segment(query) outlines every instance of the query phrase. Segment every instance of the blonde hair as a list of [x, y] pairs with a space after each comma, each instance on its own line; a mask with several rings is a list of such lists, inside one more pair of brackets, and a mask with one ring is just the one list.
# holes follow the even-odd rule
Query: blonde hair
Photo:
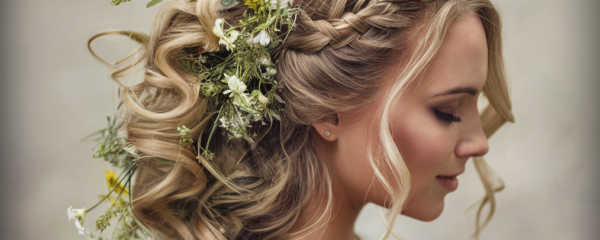
[[[161, 8], [148, 37], [138, 33], [127, 33], [141, 43], [145, 56], [113, 74], [113, 78], [121, 85], [122, 117], [129, 141], [146, 157], [137, 169], [132, 201], [135, 218], [158, 237], [189, 239], [275, 239], [283, 237], [301, 237], [316, 231], [328, 220], [331, 207], [331, 181], [326, 164], [317, 158], [312, 140], [311, 124], [326, 120], [342, 112], [356, 112], [366, 110], [383, 95], [380, 91], [385, 70], [397, 56], [401, 55], [403, 71], [390, 89], [381, 118], [378, 143], [368, 146], [371, 166], [392, 200], [386, 222], [388, 226], [384, 238], [393, 232], [391, 226], [407, 200], [410, 189], [410, 175], [392, 138], [389, 128], [389, 115], [395, 101], [433, 59], [451, 22], [455, 19], [470, 13], [478, 14], [483, 23], [489, 47], [488, 78], [482, 92], [489, 98], [490, 106], [482, 114], [484, 131], [488, 137], [506, 121], [513, 121], [502, 57], [499, 15], [488, 0], [379, 0], [335, 0], [327, 1], [314, 0], [298, 3], [304, 11], [299, 15], [296, 28], [288, 37], [278, 58], [276, 79], [282, 86], [281, 95], [286, 105], [281, 121], [273, 121], [266, 125], [252, 125], [261, 140], [253, 146], [246, 142], [229, 140], [218, 127], [209, 147], [216, 155], [211, 161], [198, 156], [193, 147], [179, 147], [176, 127], [181, 124], [188, 126], [196, 144], [206, 141], [209, 127], [216, 115], [206, 110], [207, 100], [200, 94], [201, 84], [194, 75], [183, 67], [178, 60], [192, 53], [211, 52], [219, 50], [218, 39], [211, 31], [217, 18], [222, 17], [230, 24], [241, 18], [246, 6], [240, 4], [227, 10], [220, 10], [221, 0], [201, 0], [197, 2], [174, 1]], [[494, 185], [491, 170], [480, 157], [475, 162], [486, 189], [486, 195], [477, 214], [476, 237], [491, 217], [495, 208], [494, 194], [500, 187]], [[306, 214], [304, 207], [313, 196], [327, 196], [327, 209], [316, 223], [299, 232], [290, 233], [291, 228], [301, 214]], [[141, 83], [127, 86], [118, 81], [129, 70], [144, 62], [145, 75]], [[491, 203], [490, 211], [483, 224], [478, 221], [485, 203]], [[383, 176], [382, 168], [392, 169], [392, 176]], [[172, 162], [156, 161], [152, 157]]]

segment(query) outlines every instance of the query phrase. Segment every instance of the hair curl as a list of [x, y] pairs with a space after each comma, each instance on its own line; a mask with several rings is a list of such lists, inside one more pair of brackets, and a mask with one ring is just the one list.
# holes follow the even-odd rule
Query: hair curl
[[[318, 221], [322, 223], [328, 221], [331, 201], [331, 181], [326, 163], [317, 159], [312, 139], [311, 124], [330, 119], [337, 113], [367, 110], [382, 95], [383, 73], [399, 55], [404, 70], [391, 87], [380, 122], [379, 143], [369, 147], [371, 155], [370, 161], [378, 179], [386, 188], [392, 201], [387, 222], [390, 227], [408, 198], [410, 175], [391, 137], [388, 125], [388, 115], [394, 101], [435, 56], [450, 23], [455, 19], [473, 12], [482, 19], [489, 47], [488, 78], [483, 90], [492, 105], [481, 114], [484, 130], [488, 137], [506, 121], [514, 121], [503, 68], [499, 16], [489, 0], [309, 0], [298, 4], [303, 10], [278, 59], [276, 80], [284, 87], [281, 94], [285, 102], [285, 110], [281, 121], [274, 121], [267, 125], [254, 125], [252, 129], [263, 137], [254, 145], [240, 141], [228, 141], [218, 127], [209, 147], [216, 157], [209, 161], [197, 155], [193, 149], [179, 146], [175, 128], [182, 123], [191, 128], [191, 135], [198, 143], [206, 140], [207, 130], [216, 114], [206, 110], [207, 101], [200, 93], [201, 86], [194, 75], [178, 63], [185, 54], [218, 51], [218, 38], [211, 31], [217, 18], [222, 17], [230, 24], [241, 18], [246, 6], [240, 5], [221, 11], [221, 0], [200, 0], [196, 2], [174, 1], [162, 7], [147, 38], [141, 34], [134, 34], [134, 38], [142, 43], [144, 57], [115, 72], [112, 77], [121, 85], [122, 117], [129, 141], [145, 156], [159, 158], [174, 162], [170, 164], [148, 158], [138, 167], [133, 192], [133, 210], [136, 218], [157, 237], [185, 239], [273, 239], [305, 235], [318, 230], [320, 226], [314, 225], [300, 232], [291, 233], [290, 228], [304, 211], [305, 204], [315, 196], [328, 196], [328, 208]], [[487, 192], [478, 213], [476, 236], [494, 212], [493, 193], [503, 187], [502, 183], [494, 185], [496, 179], [482, 158], [476, 158], [475, 162]], [[142, 82], [127, 87], [119, 81], [131, 68], [141, 65], [145, 72]], [[485, 222], [480, 224], [481, 207], [488, 201], [492, 206]], [[395, 174], [383, 177], [379, 168], [392, 168]], [[392, 188], [392, 182], [400, 183], [400, 188]], [[386, 235], [393, 231], [389, 226]]]

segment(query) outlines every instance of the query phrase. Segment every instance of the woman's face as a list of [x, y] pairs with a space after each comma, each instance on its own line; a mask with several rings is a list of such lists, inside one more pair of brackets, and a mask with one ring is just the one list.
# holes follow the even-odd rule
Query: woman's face
[[[426, 70], [399, 100], [392, 112], [390, 120], [390, 129], [395, 143], [398, 148], [411, 175], [411, 193], [402, 214], [425, 221], [433, 220], [441, 214], [444, 204], [444, 197], [458, 187], [456, 176], [462, 173], [469, 157], [487, 154], [488, 144], [482, 129], [477, 106], [477, 99], [486, 81], [488, 52], [484, 30], [480, 19], [473, 14], [453, 21], [437, 54]], [[353, 205], [371, 202], [384, 206], [389, 206], [389, 199], [382, 185], [376, 180], [367, 159], [366, 146], [377, 139], [377, 129], [379, 122], [372, 119], [373, 114], [364, 115], [340, 115], [339, 124], [333, 127], [331, 136], [327, 137], [315, 126], [329, 146], [329, 158], [333, 164], [336, 181], [334, 192], [343, 192], [344, 198]], [[400, 72], [391, 72], [390, 81], [395, 80]], [[377, 104], [384, 104], [383, 100]]]
[[419, 86], [414, 91], [394, 114], [391, 128], [394, 139], [409, 170], [413, 181], [413, 189], [412, 194], [403, 214], [419, 219], [433, 220], [441, 214], [444, 204], [444, 196], [458, 187], [456, 176], [462, 173], [469, 157], [485, 155], [488, 150], [487, 140], [483, 132], [477, 106], [478, 97], [486, 81], [488, 57], [485, 33], [480, 19], [475, 14], [453, 22], [437, 55], [423, 76]]

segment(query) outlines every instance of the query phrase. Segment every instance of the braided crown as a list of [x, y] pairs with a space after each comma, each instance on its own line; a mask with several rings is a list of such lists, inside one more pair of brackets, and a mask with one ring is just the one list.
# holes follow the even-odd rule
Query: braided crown
[[290, 35], [285, 45], [286, 48], [308, 53], [314, 53], [320, 50], [326, 46], [329, 46], [335, 49], [343, 47], [358, 39], [372, 28], [383, 30], [391, 28], [399, 28], [406, 27], [408, 23], [407, 18], [401, 13], [412, 12], [423, 7], [425, 2], [421, 0], [373, 0], [367, 3], [367, 0], [358, 0], [350, 12], [330, 13], [327, 19], [313, 20], [306, 12], [302, 11], [298, 17], [297, 28], [294, 34]]

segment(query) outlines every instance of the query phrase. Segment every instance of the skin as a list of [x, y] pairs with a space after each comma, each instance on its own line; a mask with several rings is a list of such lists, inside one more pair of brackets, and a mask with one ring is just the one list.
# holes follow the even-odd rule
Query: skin
[[[487, 140], [483, 132], [477, 108], [477, 99], [486, 81], [488, 52], [484, 30], [480, 19], [472, 14], [455, 20], [450, 26], [439, 51], [424, 73], [417, 80], [418, 84], [407, 87], [407, 93], [400, 98], [392, 112], [390, 120], [390, 129], [395, 142], [411, 175], [412, 181], [410, 195], [402, 214], [419, 220], [428, 221], [434, 220], [441, 214], [444, 207], [444, 198], [451, 190], [442, 185], [437, 176], [458, 175], [464, 171], [467, 160], [471, 157], [485, 155], [488, 150]], [[369, 113], [339, 114], [339, 123], [327, 122], [313, 124], [318, 157], [331, 167], [333, 182], [333, 204], [332, 219], [324, 228], [323, 232], [317, 232], [306, 239], [354, 239], [354, 223], [362, 207], [369, 202], [382, 206], [390, 206], [388, 197], [382, 184], [377, 181], [368, 160], [366, 148], [370, 142], [376, 142], [379, 121], [374, 120], [373, 116], [380, 116], [384, 102], [383, 97]], [[320, 214], [305, 214], [293, 227], [291, 231], [298, 230], [315, 221]], [[324, 201], [316, 200], [308, 205], [307, 212], [321, 213], [325, 210]], [[459, 122], [446, 122], [439, 119], [433, 109], [448, 114], [453, 114], [462, 120]], [[391, 68], [389, 80], [394, 81], [399, 73], [399, 69]], [[390, 174], [391, 169], [383, 169], [384, 174]], [[329, 131], [331, 136], [325, 136], [325, 131]]]

